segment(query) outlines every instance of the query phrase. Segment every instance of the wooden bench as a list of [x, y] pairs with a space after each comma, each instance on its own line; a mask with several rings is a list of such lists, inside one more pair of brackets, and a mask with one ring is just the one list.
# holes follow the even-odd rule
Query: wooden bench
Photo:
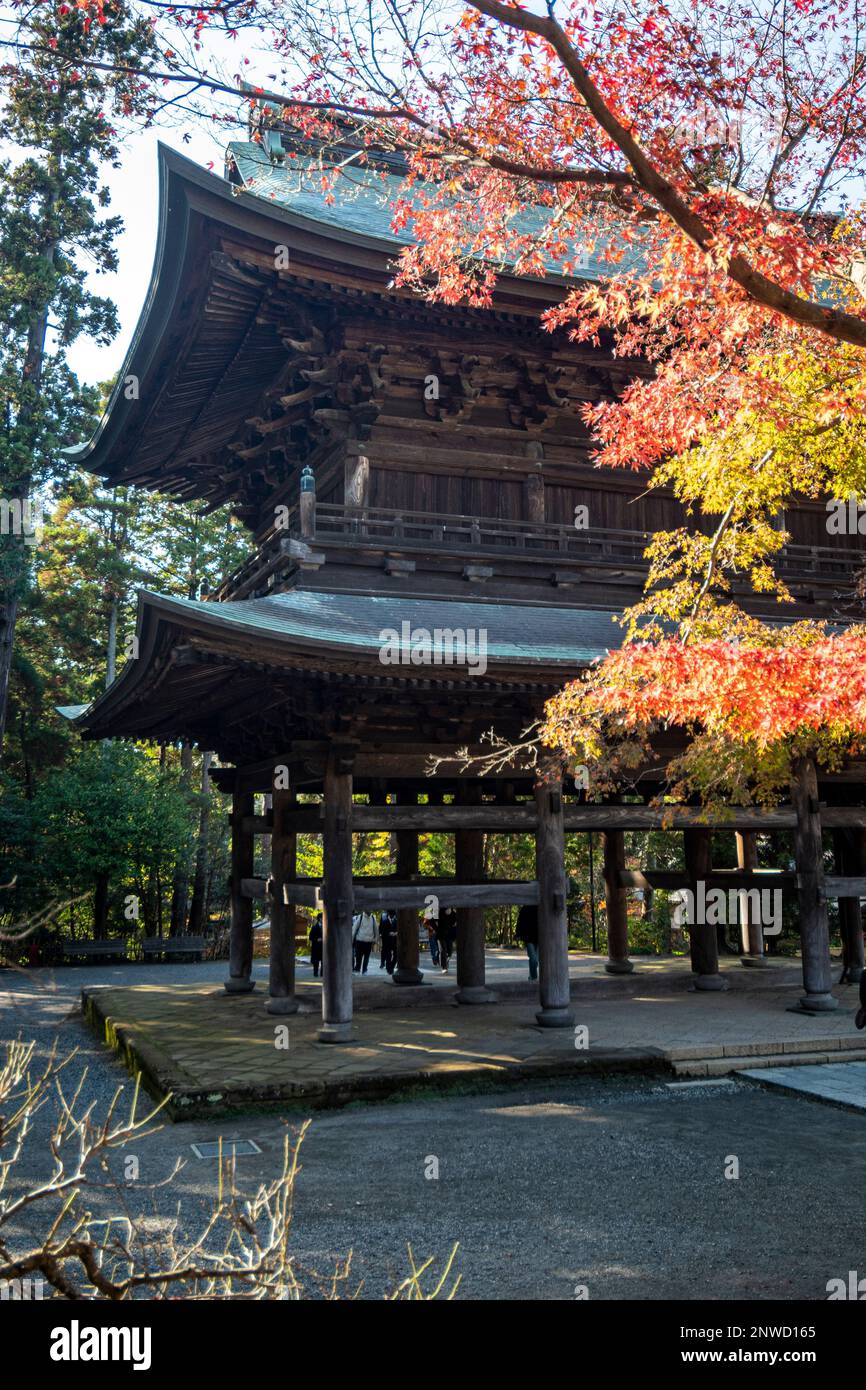
[[188, 956], [195, 961], [201, 961], [206, 942], [204, 936], [182, 935], [171, 937], [144, 937], [142, 943], [142, 948], [145, 961], [161, 958], [165, 959]]
[[58, 957], [62, 963], [68, 964], [78, 960], [109, 960], [125, 962], [128, 958], [126, 940], [122, 938], [111, 940], [63, 941]]

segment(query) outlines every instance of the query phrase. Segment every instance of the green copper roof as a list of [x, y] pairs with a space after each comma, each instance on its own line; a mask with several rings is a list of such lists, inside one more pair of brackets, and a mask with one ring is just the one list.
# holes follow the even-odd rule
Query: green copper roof
[[614, 612], [516, 604], [351, 594], [304, 590], [294, 590], [268, 597], [218, 603], [142, 594], [141, 604], [153, 603], [168, 617], [203, 619], [210, 625], [294, 641], [377, 652], [384, 642], [383, 632], [421, 629], [484, 632], [488, 661], [513, 664], [583, 666], [619, 645], [620, 629], [613, 623]]
[[[329, 182], [327, 192], [322, 186], [322, 170], [319, 164], [308, 156], [287, 154], [284, 164], [272, 162], [265, 148], [257, 143], [231, 142], [226, 153], [234, 158], [247, 193], [327, 225], [370, 236], [393, 244], [396, 250], [411, 243], [411, 236], [397, 237], [392, 228], [393, 206], [404, 189], [404, 176], [363, 167], [344, 167], [337, 181]], [[640, 259], [636, 254], [628, 255], [617, 266], [594, 253], [586, 257], [586, 268], [575, 278], [600, 279], [634, 266]], [[512, 225], [520, 235], [538, 234], [552, 218], [553, 210], [525, 205]], [[562, 264], [549, 259], [546, 266], [551, 273], [562, 273]]]
[[[384, 677], [465, 683], [477, 678], [496, 681], [499, 674], [513, 682], [516, 669], [556, 687], [620, 642], [621, 629], [613, 623], [614, 612], [527, 604], [345, 593], [296, 589], [272, 596], [217, 603], [139, 592], [138, 632], [141, 648], [139, 658], [128, 662], [112, 686], [88, 707], [65, 707], [60, 711], [83, 731], [110, 731], [116, 712], [139, 700], [146, 709], [150, 683], [169, 649], [191, 636], [200, 650], [207, 651], [210, 640], [215, 651], [276, 667], [283, 663], [297, 670], [338, 669], [345, 658], [356, 668], [359, 656]], [[426, 640], [428, 655], [412, 660], [412, 653]]]

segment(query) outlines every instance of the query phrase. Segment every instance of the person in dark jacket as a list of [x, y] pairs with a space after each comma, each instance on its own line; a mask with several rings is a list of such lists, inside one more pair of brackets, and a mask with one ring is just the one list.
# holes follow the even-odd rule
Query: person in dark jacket
[[855, 1017], [855, 1025], [858, 1030], [862, 1030], [866, 1025], [866, 971], [860, 976], [859, 987], [859, 992], [860, 1006]]
[[314, 919], [309, 930], [310, 959], [315, 978], [320, 975], [322, 967], [323, 929], [322, 914], [320, 911]]
[[392, 975], [396, 964], [397, 942], [397, 918], [394, 912], [386, 910], [381, 913], [379, 927], [381, 943], [380, 964], [380, 969], [385, 969], [389, 975]]
[[439, 965], [439, 945], [437, 936], [438, 922], [438, 904], [431, 896], [423, 914], [423, 925], [426, 932], [432, 965]]
[[516, 934], [518, 939], [525, 947], [529, 963], [529, 981], [535, 981], [538, 977], [538, 912], [537, 907], [528, 904], [521, 907], [516, 924]]
[[436, 933], [439, 949], [439, 956], [442, 973], [448, 973], [450, 958], [454, 951], [457, 932], [457, 913], [455, 908], [446, 906], [440, 913]]

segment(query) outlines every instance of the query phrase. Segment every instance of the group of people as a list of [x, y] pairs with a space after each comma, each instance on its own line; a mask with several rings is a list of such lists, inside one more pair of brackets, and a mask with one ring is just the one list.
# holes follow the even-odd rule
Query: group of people
[[455, 950], [457, 934], [457, 909], [452, 907], [446, 907], [440, 911], [438, 905], [432, 904], [425, 909], [424, 920], [432, 964], [439, 967], [444, 974], [448, 974], [450, 960]]
[[[377, 923], [374, 913], [364, 912], [355, 914], [352, 920], [353, 973], [366, 974], [375, 943], [379, 941], [380, 969], [393, 976], [397, 960], [397, 913], [386, 909], [381, 914]], [[447, 975], [455, 948], [457, 931], [457, 914], [455, 908], [445, 908], [440, 912], [432, 905], [424, 912], [424, 923], [432, 963]], [[322, 973], [323, 930], [322, 913], [318, 912], [311, 924], [309, 932], [310, 959], [315, 978]]]

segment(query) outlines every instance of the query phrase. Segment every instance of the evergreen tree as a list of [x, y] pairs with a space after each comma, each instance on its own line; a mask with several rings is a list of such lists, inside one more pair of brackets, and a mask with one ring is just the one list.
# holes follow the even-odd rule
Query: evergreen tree
[[[0, 561], [0, 751], [5, 727], [15, 631], [20, 604], [30, 580], [41, 499], [64, 474], [62, 448], [77, 441], [92, 425], [96, 396], [80, 386], [66, 364], [65, 351], [83, 334], [108, 343], [117, 331], [113, 304], [86, 289], [84, 263], [100, 272], [116, 269], [115, 240], [121, 225], [119, 217], [103, 217], [109, 194], [100, 183], [100, 166], [118, 159], [117, 118], [146, 114], [148, 100], [140, 78], [130, 77], [122, 68], [146, 66], [154, 51], [149, 21], [134, 15], [121, 0], [106, 0], [96, 18], [68, 4], [36, 3], [28, 7], [21, 26], [17, 61], [0, 68], [3, 107], [0, 113], [0, 143], [17, 147], [22, 157], [0, 161], [0, 459], [3, 546]], [[92, 61], [115, 65], [115, 72], [87, 66]]]

